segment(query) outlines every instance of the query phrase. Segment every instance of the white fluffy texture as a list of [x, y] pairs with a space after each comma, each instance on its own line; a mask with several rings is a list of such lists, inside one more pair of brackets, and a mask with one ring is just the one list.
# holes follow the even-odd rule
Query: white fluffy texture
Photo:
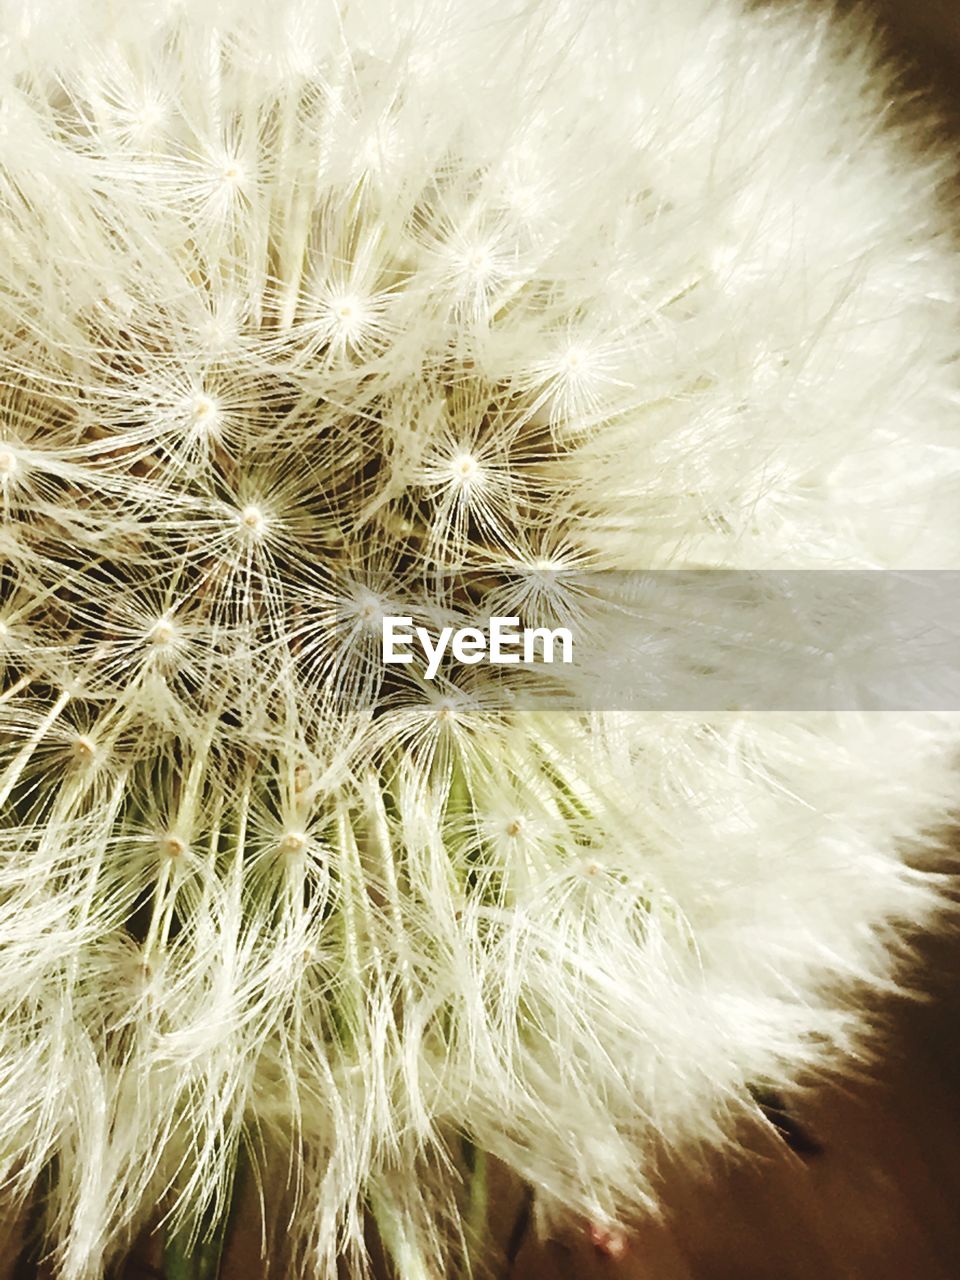
[[925, 918], [936, 895], [903, 854], [931, 842], [954, 793], [950, 718], [918, 715], [516, 716], [435, 701], [412, 679], [383, 697], [369, 636], [383, 576], [431, 565], [638, 567], [958, 567], [957, 267], [936, 195], [943, 169], [885, 122], [886, 89], [856, 28], [837, 34], [823, 15], [750, 13], [733, 0], [362, 0], [221, 4], [14, 0], [2, 22], [0, 377], [0, 794], [6, 810], [0, 835], [0, 1184], [17, 1200], [47, 1185], [49, 1237], [61, 1277], [91, 1278], [158, 1204], [187, 1220], [227, 1195], [237, 1148], [288, 1189], [296, 1267], [332, 1277], [338, 1253], [362, 1254], [362, 1208], [370, 1205], [409, 1276], [458, 1267], [458, 1133], [515, 1168], [545, 1202], [613, 1224], [655, 1200], [654, 1152], [723, 1141], [758, 1084], [785, 1084], [857, 1043], [856, 983], [887, 981], [897, 928]]

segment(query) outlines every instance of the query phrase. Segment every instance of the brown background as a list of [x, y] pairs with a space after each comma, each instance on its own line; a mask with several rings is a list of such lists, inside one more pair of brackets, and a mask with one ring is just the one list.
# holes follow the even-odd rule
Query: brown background
[[906, 53], [919, 65], [920, 78], [936, 80], [938, 91], [960, 100], [960, 2], [956, 0], [876, 0], [863, 6], [875, 10], [896, 43], [901, 54]]

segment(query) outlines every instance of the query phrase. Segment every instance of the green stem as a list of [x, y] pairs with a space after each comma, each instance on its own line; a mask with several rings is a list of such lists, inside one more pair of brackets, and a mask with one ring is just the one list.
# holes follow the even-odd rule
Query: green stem
[[472, 1155], [465, 1226], [468, 1256], [480, 1253], [486, 1236], [488, 1207], [488, 1159], [485, 1151], [471, 1144]]
[[226, 1232], [225, 1226], [214, 1235], [193, 1243], [186, 1234], [176, 1233], [165, 1242], [163, 1257], [163, 1273], [166, 1280], [218, 1280], [221, 1264]]
[[242, 1165], [238, 1164], [230, 1194], [230, 1201], [216, 1222], [210, 1213], [204, 1214], [199, 1237], [185, 1225], [179, 1230], [171, 1233], [165, 1241], [163, 1255], [163, 1280], [219, 1280], [224, 1247], [236, 1218], [240, 1194]]

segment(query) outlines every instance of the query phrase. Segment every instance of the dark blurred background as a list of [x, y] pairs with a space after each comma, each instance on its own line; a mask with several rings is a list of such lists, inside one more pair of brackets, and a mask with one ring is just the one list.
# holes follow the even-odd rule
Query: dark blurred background
[[864, 7], [876, 10], [902, 54], [906, 53], [916, 64], [918, 76], [933, 82], [936, 90], [951, 98], [960, 111], [960, 0], [868, 0]]

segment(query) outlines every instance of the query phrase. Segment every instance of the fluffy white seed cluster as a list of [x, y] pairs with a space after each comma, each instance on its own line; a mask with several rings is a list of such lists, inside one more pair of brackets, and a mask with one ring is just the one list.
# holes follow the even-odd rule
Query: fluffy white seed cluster
[[272, 0], [271, 4], [9, 0], [0, 58], [0, 1184], [14, 1203], [43, 1190], [49, 1244], [63, 1280], [91, 1279], [158, 1207], [188, 1224], [223, 1208], [240, 1149], [289, 1211], [294, 1273], [333, 1276], [338, 1255], [363, 1265], [363, 1213], [372, 1208], [406, 1275], [452, 1274], [460, 1262], [462, 1139], [506, 1162], [550, 1205], [614, 1226], [655, 1199], [653, 1151], [723, 1141], [757, 1087], [830, 1065], [859, 1035], [855, 984], [889, 980], [891, 941], [934, 905], [933, 883], [904, 860], [931, 843], [950, 806], [955, 723], [934, 715], [508, 715], [486, 701], [481, 668], [464, 691], [382, 671], [378, 627], [395, 582], [482, 569], [498, 591], [536, 569], [960, 567], [956, 265], [937, 198], [942, 166], [887, 115], [887, 89], [857, 28], [836, 32], [822, 15], [748, 10], [736, 0]]

